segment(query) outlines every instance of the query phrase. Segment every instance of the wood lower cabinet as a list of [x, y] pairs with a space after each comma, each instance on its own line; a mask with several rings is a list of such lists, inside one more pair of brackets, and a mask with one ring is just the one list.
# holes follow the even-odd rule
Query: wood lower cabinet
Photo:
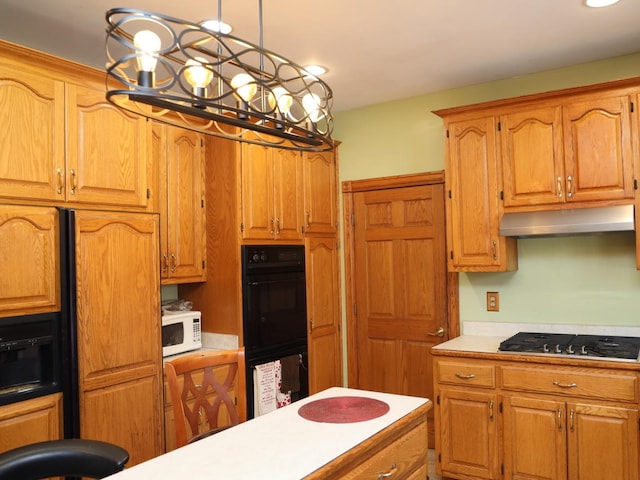
[[428, 471], [427, 424], [427, 413], [431, 408], [430, 401], [337, 458], [333, 461], [304, 478], [308, 480], [359, 480], [391, 478], [395, 480], [424, 480], [427, 476]]
[[0, 43], [0, 121], [4, 127], [0, 135], [0, 142], [3, 146], [0, 156], [0, 197], [10, 200], [35, 201], [92, 205], [96, 208], [109, 208], [118, 207], [146, 209], [148, 203], [147, 176], [150, 135], [150, 127], [145, 118], [125, 112], [106, 101], [104, 91], [104, 73], [18, 46]]
[[[640, 399], [638, 370], [635, 365], [601, 361], [570, 360], [530, 357], [513, 357], [504, 361], [504, 355], [474, 353], [475, 360], [457, 351], [455, 356], [437, 352], [436, 369], [436, 420], [438, 471], [447, 477], [469, 480], [481, 479], [534, 480], [630, 480], [638, 478], [639, 456], [638, 412]], [[488, 381], [487, 370], [495, 371], [495, 383]], [[493, 450], [485, 446], [489, 443], [495, 446]]]
[[161, 279], [164, 284], [206, 281], [206, 222], [204, 152], [204, 139], [202, 135], [195, 132], [161, 124], [153, 124], [153, 157], [158, 164], [160, 182], [159, 195], [160, 227]]
[[63, 438], [62, 409], [62, 394], [57, 393], [19, 402], [0, 407], [0, 453], [15, 448], [37, 442]]
[[59, 233], [59, 224], [58, 211], [52, 207], [42, 207], [11, 205], [0, 205], [0, 279], [0, 317], [23, 315], [58, 311], [60, 307], [60, 296]]
[[130, 457], [129, 465], [134, 465], [159, 455], [164, 452], [163, 427], [160, 297], [158, 246], [158, 216], [154, 214], [81, 211], [76, 211], [75, 233], [76, 237], [77, 345], [81, 437], [99, 439], [117, 444], [128, 450]]

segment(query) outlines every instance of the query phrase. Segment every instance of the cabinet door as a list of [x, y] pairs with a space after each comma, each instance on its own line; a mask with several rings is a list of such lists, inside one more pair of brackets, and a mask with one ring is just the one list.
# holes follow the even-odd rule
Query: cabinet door
[[562, 480], [567, 478], [567, 464], [565, 404], [561, 402], [521, 397], [504, 397], [504, 455], [505, 479], [524, 480]]
[[335, 234], [337, 230], [337, 199], [336, 164], [334, 151], [327, 152], [315, 152], [305, 153], [303, 157], [304, 201], [304, 211], [303, 220], [305, 233]]
[[439, 396], [440, 456], [440, 464], [443, 476], [452, 475], [467, 475], [471, 478], [482, 479], [497, 479], [501, 477], [498, 466], [498, 442], [497, 425], [498, 399], [494, 393], [456, 389], [441, 389]]
[[336, 237], [308, 237], [305, 242], [307, 294], [309, 370], [309, 384], [310, 394], [316, 393], [330, 387], [342, 385], [341, 338], [341, 330], [339, 250]]
[[501, 127], [501, 150], [503, 175], [504, 207], [564, 203], [564, 175], [561, 107], [553, 106], [504, 115], [500, 117]]
[[59, 233], [58, 212], [55, 208], [0, 205], [0, 280], [0, 317], [31, 314], [56, 311], [60, 309], [59, 258]]
[[448, 192], [447, 217], [448, 266], [451, 271], [504, 271], [516, 268], [515, 239], [506, 239], [499, 236], [499, 223], [497, 177], [496, 123], [493, 117], [448, 123], [448, 146], [446, 158], [447, 168], [446, 184]]
[[76, 238], [77, 336], [81, 436], [85, 438], [93, 438], [113, 442], [128, 450], [131, 457], [129, 465], [134, 465], [163, 453], [163, 432], [160, 297], [158, 250], [158, 218], [153, 214], [77, 211], [75, 229]]
[[64, 196], [61, 186], [64, 181], [65, 158], [64, 117], [64, 83], [56, 80], [2, 63], [0, 68], [0, 146], [0, 197], [46, 200], [62, 200]]
[[242, 143], [241, 173], [242, 177], [241, 193], [242, 197], [242, 239], [270, 240], [274, 239], [275, 229], [273, 170], [271, 153], [269, 148], [257, 145]]
[[569, 104], [563, 107], [563, 127], [565, 143], [565, 176], [567, 201], [585, 201], [633, 198], [634, 193], [633, 186], [632, 146], [630, 120], [630, 99], [626, 96], [614, 96], [582, 101]]
[[273, 161], [274, 211], [275, 215], [275, 238], [279, 240], [302, 240], [302, 228], [301, 213], [303, 204], [302, 187], [302, 157], [300, 152], [281, 149], [272, 149]]
[[63, 438], [62, 409], [62, 396], [59, 392], [54, 394], [23, 401], [3, 406], [0, 406], [0, 452], [42, 441], [55, 440]]
[[167, 215], [165, 219], [168, 238], [167, 250], [162, 252], [168, 262], [165, 266], [172, 281], [162, 283], [183, 283], [189, 281], [205, 281], [205, 257], [206, 245], [204, 188], [204, 145], [202, 135], [192, 131], [169, 127], [167, 131], [167, 154], [166, 163]]
[[66, 84], [67, 112], [67, 164], [66, 179], [67, 201], [93, 204], [138, 207], [147, 207], [147, 158], [151, 135], [150, 124], [144, 117], [120, 110], [105, 99], [104, 89], [100, 90], [77, 85]]
[[603, 479], [632, 480], [638, 478], [638, 409], [632, 409], [583, 404], [569, 404], [567, 408], [569, 413], [568, 426], [569, 480], [599, 480]]

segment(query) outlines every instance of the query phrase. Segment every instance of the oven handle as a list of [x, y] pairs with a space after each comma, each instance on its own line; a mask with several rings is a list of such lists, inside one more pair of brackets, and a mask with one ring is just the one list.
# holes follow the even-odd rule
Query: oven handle
[[286, 280], [271, 280], [261, 281], [247, 282], [247, 285], [252, 287], [264, 285], [275, 284], [287, 282], [288, 282], [292, 279], [288, 279]]

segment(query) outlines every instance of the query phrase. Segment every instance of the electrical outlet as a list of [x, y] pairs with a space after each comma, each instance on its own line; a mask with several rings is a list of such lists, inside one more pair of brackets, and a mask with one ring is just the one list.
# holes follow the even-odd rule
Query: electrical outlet
[[487, 301], [487, 311], [495, 311], [495, 312], [499, 311], [499, 292], [487, 292], [486, 303]]

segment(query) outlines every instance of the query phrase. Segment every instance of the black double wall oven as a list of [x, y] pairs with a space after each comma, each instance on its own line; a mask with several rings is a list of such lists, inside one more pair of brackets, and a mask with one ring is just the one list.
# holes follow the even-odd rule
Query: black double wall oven
[[296, 355], [298, 365], [296, 383], [299, 383], [299, 390], [291, 392], [292, 401], [308, 396], [306, 296], [305, 267], [305, 254], [303, 245], [245, 245], [241, 247], [243, 288], [243, 330], [247, 376], [247, 408], [248, 418], [254, 418], [254, 391], [253, 374], [255, 366]]

